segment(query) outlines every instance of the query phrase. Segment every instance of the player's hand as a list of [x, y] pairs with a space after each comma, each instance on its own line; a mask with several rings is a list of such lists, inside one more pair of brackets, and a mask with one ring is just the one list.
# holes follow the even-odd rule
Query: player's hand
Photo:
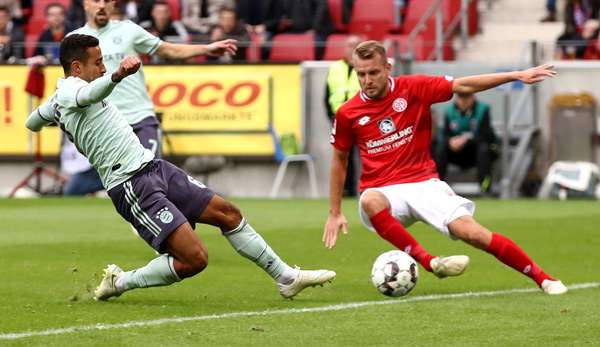
[[332, 249], [335, 245], [337, 241], [340, 230], [345, 234], [349, 233], [348, 232], [348, 223], [345, 217], [342, 213], [336, 214], [331, 214], [330, 212], [325, 226], [323, 235], [322, 240], [327, 248]]
[[112, 80], [115, 82], [118, 82], [124, 78], [133, 74], [137, 72], [141, 66], [141, 62], [139, 58], [131, 56], [128, 56], [122, 60], [118, 69], [112, 76]]
[[449, 139], [449, 144], [448, 142], [450, 149], [454, 152], [458, 152], [462, 150], [467, 143], [469, 139], [465, 136], [457, 135], [459, 136], [454, 136]]
[[551, 64], [544, 64], [539, 66], [538, 66], [525, 70], [521, 71], [518, 79], [523, 82], [527, 84], [533, 84], [542, 81], [548, 77], [553, 77], [558, 73], [552, 68], [555, 67]]
[[212, 56], [221, 56], [227, 53], [232, 56], [236, 55], [237, 49], [237, 41], [233, 39], [228, 39], [220, 41], [214, 42], [207, 45], [206, 46], [207, 51], [207, 55]]

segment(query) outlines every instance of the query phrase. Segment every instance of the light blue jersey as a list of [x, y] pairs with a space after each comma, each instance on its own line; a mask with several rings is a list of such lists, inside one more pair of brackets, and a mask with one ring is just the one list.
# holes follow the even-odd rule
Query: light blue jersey
[[[105, 100], [118, 84], [111, 81], [111, 75], [108, 74], [89, 83], [77, 77], [60, 78], [56, 92], [43, 104], [29, 116], [26, 126], [33, 131], [39, 131], [43, 126], [55, 121], [83, 155], [87, 157], [100, 176], [104, 186], [108, 190], [132, 177], [137, 171], [154, 158], [153, 153], [143, 147], [131, 127], [117, 108]], [[119, 84], [125, 82], [128, 78], [124, 78]]]
[[[89, 26], [88, 24], [70, 33], [85, 34], [98, 38], [103, 56], [103, 61], [108, 71], [116, 71], [121, 61], [127, 56], [139, 57], [139, 54], [154, 54], [162, 42], [159, 38], [151, 34], [133, 22], [127, 20], [123, 21], [109, 21], [107, 25], [97, 30]], [[147, 117], [154, 115], [154, 106], [147, 92], [144, 73], [141, 67], [138, 72], [120, 82], [108, 99], [112, 103], [120, 110], [129, 124], [135, 124]]]

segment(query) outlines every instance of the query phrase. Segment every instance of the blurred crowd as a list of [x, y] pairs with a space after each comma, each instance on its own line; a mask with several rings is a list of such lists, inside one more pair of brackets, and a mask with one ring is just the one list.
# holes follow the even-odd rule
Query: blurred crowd
[[[566, 0], [564, 10], [564, 30], [557, 40], [557, 59], [600, 59], [600, 41], [599, 37], [600, 25], [600, 0]], [[556, 20], [556, 5], [555, 1], [547, 1], [551, 5], [547, 6], [548, 12], [547, 16], [542, 19], [542, 21], [552, 21]]]
[[[257, 58], [269, 59], [269, 42], [275, 35], [283, 33], [301, 33], [314, 35], [315, 41], [324, 41], [328, 35], [335, 31], [329, 11], [328, 0], [115, 0], [115, 10], [112, 14], [113, 20], [132, 20], [150, 32], [164, 40], [174, 42], [194, 42], [199, 43], [230, 38], [237, 39], [240, 43], [240, 50], [236, 56], [221, 58], [227, 60], [247, 60], [248, 56], [247, 50], [251, 45], [262, 48], [257, 50]], [[55, 61], [58, 57], [58, 44], [68, 32], [84, 25], [86, 21], [83, 0], [36, 0], [33, 7], [33, 0], [0, 0], [0, 63], [17, 63], [30, 56], [42, 55]], [[346, 21], [348, 20], [354, 0], [339, 0]], [[323, 50], [316, 49], [316, 57], [322, 56]]]
[[[150, 32], [169, 42], [192, 42], [201, 43], [229, 38], [237, 39], [240, 43], [240, 51], [234, 56], [219, 57], [218, 61], [259, 61], [276, 60], [279, 54], [272, 51], [273, 42], [280, 38], [293, 50], [295, 45], [306, 45], [299, 48], [310, 53], [297, 59], [332, 59], [325, 52], [325, 42], [336, 33], [348, 34], [348, 25], [357, 13], [353, 13], [353, 6], [362, 0], [111, 0], [116, 2], [112, 19], [134, 21]], [[65, 34], [85, 24], [84, 0], [36, 0], [34, 5], [34, 0], [0, 0], [0, 63], [20, 63], [31, 56], [43, 56], [56, 63], [58, 59], [58, 46]], [[566, 0], [558, 4], [564, 4], [564, 32], [557, 40], [557, 59], [597, 59], [600, 55], [600, 42], [598, 35], [600, 24], [600, 0]], [[398, 28], [409, 7], [409, 0], [377, 0], [378, 9], [392, 9], [393, 26]], [[547, 0], [545, 22], [557, 20], [557, 0]], [[340, 58], [344, 47], [339, 46]], [[370, 27], [377, 29], [379, 23]], [[394, 4], [388, 7], [384, 3]], [[203, 61], [196, 59], [190, 62]]]

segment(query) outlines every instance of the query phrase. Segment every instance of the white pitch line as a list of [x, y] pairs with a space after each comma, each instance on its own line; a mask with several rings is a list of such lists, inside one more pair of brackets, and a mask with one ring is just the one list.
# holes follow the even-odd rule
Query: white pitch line
[[[354, 302], [341, 304], [316, 307], [284, 309], [275, 310], [255, 311], [236, 312], [198, 316], [166, 318], [153, 320], [139, 321], [133, 321], [122, 323], [100, 323], [93, 325], [81, 326], [25, 332], [7, 333], [0, 334], [0, 340], [13, 340], [31, 337], [59, 335], [100, 330], [125, 329], [123, 328], [154, 326], [166, 324], [194, 321], [200, 321], [242, 317], [280, 315], [289, 314], [347, 310], [371, 306], [404, 304], [414, 302], [443, 300], [448, 299], [499, 296], [520, 293], [527, 293], [540, 291], [536, 288], [529, 288], [525, 289], [516, 289], [496, 291], [470, 292], [447, 294], [415, 296], [404, 299], [373, 301]], [[589, 283], [583, 283], [567, 286], [570, 290], [587, 289], [600, 287], [600, 282], [591, 282]]]

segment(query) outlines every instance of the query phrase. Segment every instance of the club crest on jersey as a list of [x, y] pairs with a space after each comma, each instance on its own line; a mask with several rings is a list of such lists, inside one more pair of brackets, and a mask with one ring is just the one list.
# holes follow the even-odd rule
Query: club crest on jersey
[[403, 98], [396, 98], [393, 103], [392, 106], [393, 110], [397, 112], [402, 112], [406, 110], [407, 106], [407, 101]]
[[173, 214], [168, 210], [168, 207], [164, 207], [156, 213], [156, 218], [160, 220], [163, 224], [168, 224], [172, 222], [174, 217], [173, 218]]
[[391, 117], [388, 117], [378, 122], [379, 128], [382, 135], [385, 135], [395, 131], [396, 129], [395, 125]]
[[116, 45], [118, 45], [122, 43], [122, 38], [120, 36], [116, 36], [112, 38], [113, 43]]
[[361, 118], [360, 118], [358, 122], [359, 125], [363, 126], [367, 124], [370, 120], [370, 117], [369, 116], [365, 116]]

